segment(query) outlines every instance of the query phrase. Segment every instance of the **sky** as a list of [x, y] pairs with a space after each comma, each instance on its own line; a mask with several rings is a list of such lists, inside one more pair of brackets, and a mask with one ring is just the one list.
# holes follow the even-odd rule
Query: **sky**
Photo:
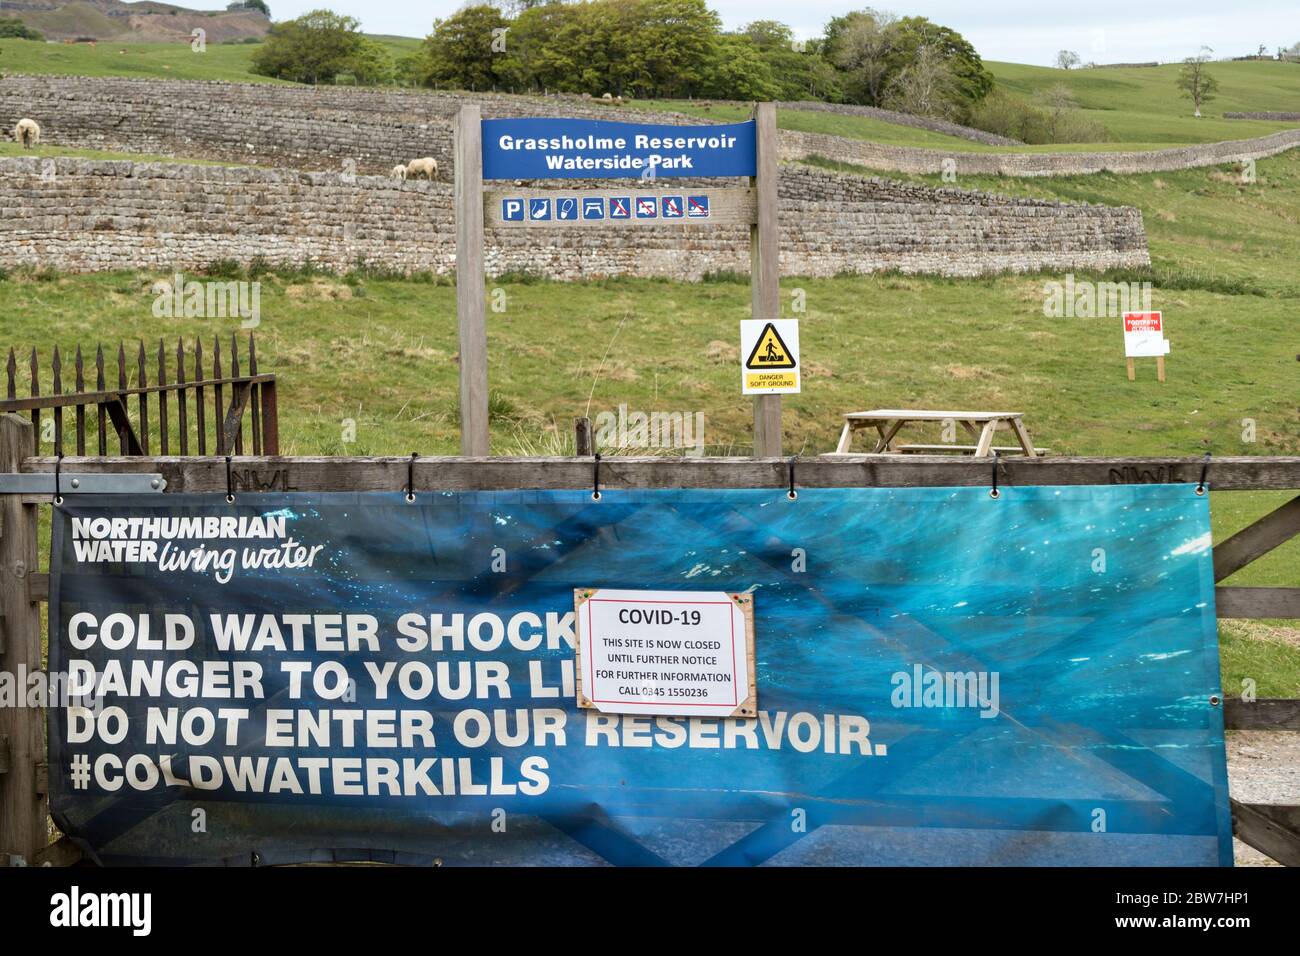
[[[1289, 0], [1097, 0], [1069, 3], [1047, 0], [876, 0], [876, 6], [903, 16], [921, 15], [963, 33], [985, 60], [1050, 65], [1060, 49], [1073, 50], [1086, 63], [1176, 61], [1195, 54], [1205, 44], [1221, 57], [1254, 54], [1262, 43], [1271, 51], [1300, 42], [1300, 2]], [[466, 4], [461, 0], [410, 2], [406, 0], [268, 0], [274, 20], [289, 19], [321, 6], [358, 18], [367, 33], [422, 37], [428, 33], [434, 18], [447, 16]], [[773, 19], [790, 25], [801, 39], [819, 36], [829, 18], [871, 4], [866, 0], [708, 0], [730, 30], [756, 19]], [[222, 8], [225, 4], [200, 1], [197, 7]]]

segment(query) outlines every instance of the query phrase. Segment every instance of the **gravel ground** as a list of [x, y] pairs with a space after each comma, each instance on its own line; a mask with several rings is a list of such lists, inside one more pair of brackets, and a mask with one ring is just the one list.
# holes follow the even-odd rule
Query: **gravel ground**
[[[1300, 732], [1230, 731], [1227, 736], [1227, 750], [1230, 792], [1234, 799], [1247, 803], [1300, 804]], [[1237, 866], [1278, 866], [1274, 861], [1238, 840], [1234, 840], [1234, 855]]]

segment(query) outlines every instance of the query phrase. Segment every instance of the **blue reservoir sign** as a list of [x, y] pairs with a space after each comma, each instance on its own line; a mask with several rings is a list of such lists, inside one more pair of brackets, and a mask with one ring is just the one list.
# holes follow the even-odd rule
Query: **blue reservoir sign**
[[559, 118], [529, 118], [482, 120], [483, 179], [640, 178], [652, 169], [654, 177], [743, 177], [756, 175], [756, 137], [754, 121], [723, 125], [689, 126], [655, 125]]

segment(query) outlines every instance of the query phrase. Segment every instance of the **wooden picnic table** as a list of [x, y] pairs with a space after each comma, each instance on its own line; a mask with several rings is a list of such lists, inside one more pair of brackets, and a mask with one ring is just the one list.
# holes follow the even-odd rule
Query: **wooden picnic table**
[[[1048, 449], [1035, 447], [1019, 412], [991, 411], [888, 409], [845, 413], [845, 421], [836, 450], [827, 456], [843, 456], [857, 454], [850, 450], [854, 433], [860, 430], [875, 429], [878, 438], [870, 454], [960, 453], [983, 457], [991, 456], [994, 451], [1034, 457], [1048, 453]], [[919, 444], [896, 445], [895, 438], [902, 427], [910, 423], [949, 422], [960, 424], [975, 443], [970, 445], [945, 444]], [[994, 446], [993, 441], [997, 430], [1010, 430], [1016, 437], [1018, 445]]]

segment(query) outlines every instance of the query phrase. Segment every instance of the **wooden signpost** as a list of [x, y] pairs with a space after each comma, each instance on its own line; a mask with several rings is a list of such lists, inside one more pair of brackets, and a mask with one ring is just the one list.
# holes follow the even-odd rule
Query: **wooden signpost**
[[[460, 344], [460, 414], [462, 455], [477, 457], [489, 455], [489, 439], [484, 254], [484, 223], [494, 228], [670, 228], [676, 226], [749, 225], [751, 244], [751, 311], [754, 319], [779, 319], [779, 240], [775, 104], [760, 103], [748, 123], [702, 126], [662, 126], [573, 119], [519, 119], [483, 120], [478, 106], [462, 106], [455, 122], [455, 185], [458, 321]], [[781, 456], [781, 395], [754, 395], [754, 457]], [[483, 179], [518, 181], [569, 179], [632, 179], [622, 188], [483, 188]], [[694, 181], [712, 178], [748, 178], [748, 185], [720, 187], [670, 184], [672, 179]]]
[[[758, 196], [757, 216], [751, 227], [751, 318], [772, 320], [779, 318], [779, 241], [777, 179], [777, 136], [774, 103], [757, 104], [754, 114], [756, 123], [757, 171], [752, 181]], [[782, 396], [778, 394], [762, 394], [753, 397], [754, 457], [779, 457], [782, 452]]]
[[457, 303], [459, 338], [459, 399], [461, 434], [461, 455], [471, 457], [489, 456], [488, 388], [482, 194], [482, 148], [480, 108], [475, 104], [460, 107], [454, 127]]

